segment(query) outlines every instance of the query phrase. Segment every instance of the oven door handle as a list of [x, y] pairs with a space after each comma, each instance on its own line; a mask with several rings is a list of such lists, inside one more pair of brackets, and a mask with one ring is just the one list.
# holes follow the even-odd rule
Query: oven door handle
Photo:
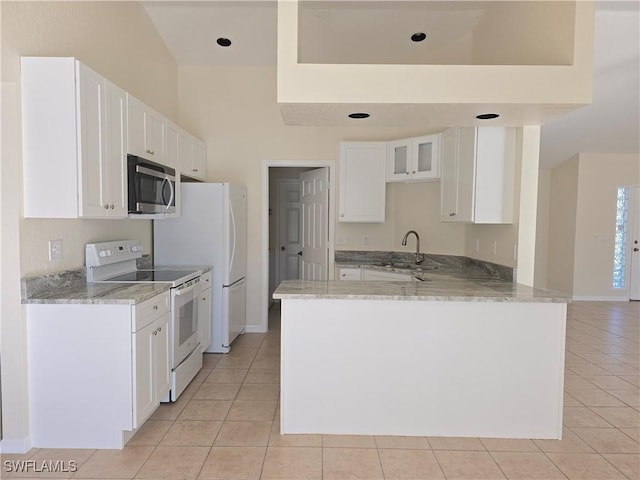
[[199, 283], [194, 283], [194, 284], [188, 287], [181, 289], [175, 289], [174, 294], [177, 296], [181, 296], [191, 292], [200, 286]]

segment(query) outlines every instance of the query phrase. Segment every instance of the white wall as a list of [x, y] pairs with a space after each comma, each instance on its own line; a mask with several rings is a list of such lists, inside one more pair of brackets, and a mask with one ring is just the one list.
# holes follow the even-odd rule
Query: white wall
[[574, 251], [575, 245], [575, 221], [577, 209], [578, 174], [578, 155], [554, 168], [551, 174], [550, 191], [550, 204], [548, 248], [548, 288], [569, 294], [573, 294]]
[[[139, 2], [0, 2], [2, 29], [2, 86], [14, 91], [15, 103], [19, 106], [20, 56], [73, 56], [172, 119], [177, 118], [177, 66]], [[46, 220], [22, 218], [22, 189], [20, 131], [20, 111], [5, 110], [3, 102], [2, 117], [3, 134], [6, 128], [14, 132], [15, 145], [6, 150], [3, 140], [2, 159], [2, 315], [0, 322], [2, 333], [2, 387], [4, 438], [2, 448], [6, 452], [29, 448], [26, 376], [26, 347], [19, 293], [20, 277], [80, 267], [84, 264], [84, 243], [128, 237], [140, 239], [147, 250], [151, 248], [151, 221]], [[46, 242], [50, 239], [63, 239], [64, 259], [57, 262], [48, 262]]]
[[640, 184], [640, 155], [579, 154], [579, 162], [577, 208], [575, 235], [574, 297], [588, 299], [628, 299], [628, 289], [612, 289], [614, 243], [616, 223], [616, 199], [618, 187]]
[[[179, 122], [188, 130], [204, 139], [207, 144], [208, 181], [229, 181], [246, 185], [248, 189], [248, 242], [247, 311], [248, 325], [260, 325], [261, 272], [262, 262], [260, 221], [262, 212], [261, 197], [261, 166], [263, 160], [337, 160], [339, 151], [339, 142], [357, 140], [384, 140], [403, 138], [441, 131], [445, 128], [432, 130], [379, 127], [308, 127], [284, 125], [276, 99], [276, 67], [205, 67], [187, 66], [179, 68]], [[466, 225], [442, 224], [439, 220], [440, 182], [411, 184], [387, 184], [387, 222], [380, 224], [352, 224], [336, 223], [335, 236], [347, 235], [347, 245], [337, 245], [336, 249], [415, 251], [415, 244], [401, 247], [402, 237], [407, 230], [416, 229], [421, 236], [423, 252], [463, 255]], [[363, 234], [369, 237], [369, 245], [362, 244]]]
[[613, 259], [615, 231], [616, 195], [618, 187], [640, 184], [640, 156], [636, 154], [590, 154], [582, 153], [559, 165], [551, 171], [550, 190], [547, 284], [550, 288], [570, 294], [576, 299], [591, 300], [624, 300], [628, 298], [627, 289], [612, 289]]
[[549, 237], [550, 194], [551, 182], [551, 169], [542, 169], [539, 171], [538, 194], [537, 227], [536, 234], [535, 279], [534, 286], [538, 288], [547, 288], [548, 241]]

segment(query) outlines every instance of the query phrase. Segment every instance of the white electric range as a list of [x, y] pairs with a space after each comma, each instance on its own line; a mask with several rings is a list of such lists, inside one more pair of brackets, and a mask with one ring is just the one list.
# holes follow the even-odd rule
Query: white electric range
[[175, 401], [202, 367], [202, 357], [199, 339], [198, 297], [201, 292], [200, 278], [202, 271], [191, 268], [181, 269], [177, 267], [156, 267], [152, 269], [137, 269], [137, 260], [142, 257], [143, 248], [140, 242], [135, 240], [121, 240], [116, 241], [87, 244], [85, 248], [87, 283], [165, 283], [170, 286], [171, 300], [170, 344], [171, 374], [171, 391], [162, 401]]

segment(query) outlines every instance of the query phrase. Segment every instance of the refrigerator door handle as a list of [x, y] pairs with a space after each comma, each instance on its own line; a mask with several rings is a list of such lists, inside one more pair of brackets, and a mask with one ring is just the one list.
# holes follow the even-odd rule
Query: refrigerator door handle
[[230, 277], [235, 257], [236, 243], [236, 228], [235, 217], [232, 205], [230, 203], [229, 208], [231, 225], [230, 226], [230, 233], [232, 242], [231, 247], [232, 247], [229, 262], [229, 275]]

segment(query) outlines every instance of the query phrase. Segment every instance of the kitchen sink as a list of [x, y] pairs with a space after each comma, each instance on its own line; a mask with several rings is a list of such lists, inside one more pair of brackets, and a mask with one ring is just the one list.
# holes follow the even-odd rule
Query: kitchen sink
[[438, 268], [437, 266], [433, 265], [419, 265], [410, 263], [390, 262], [379, 262], [372, 265], [382, 267], [402, 269], [421, 270], [425, 271], [428, 270], [434, 270]]

